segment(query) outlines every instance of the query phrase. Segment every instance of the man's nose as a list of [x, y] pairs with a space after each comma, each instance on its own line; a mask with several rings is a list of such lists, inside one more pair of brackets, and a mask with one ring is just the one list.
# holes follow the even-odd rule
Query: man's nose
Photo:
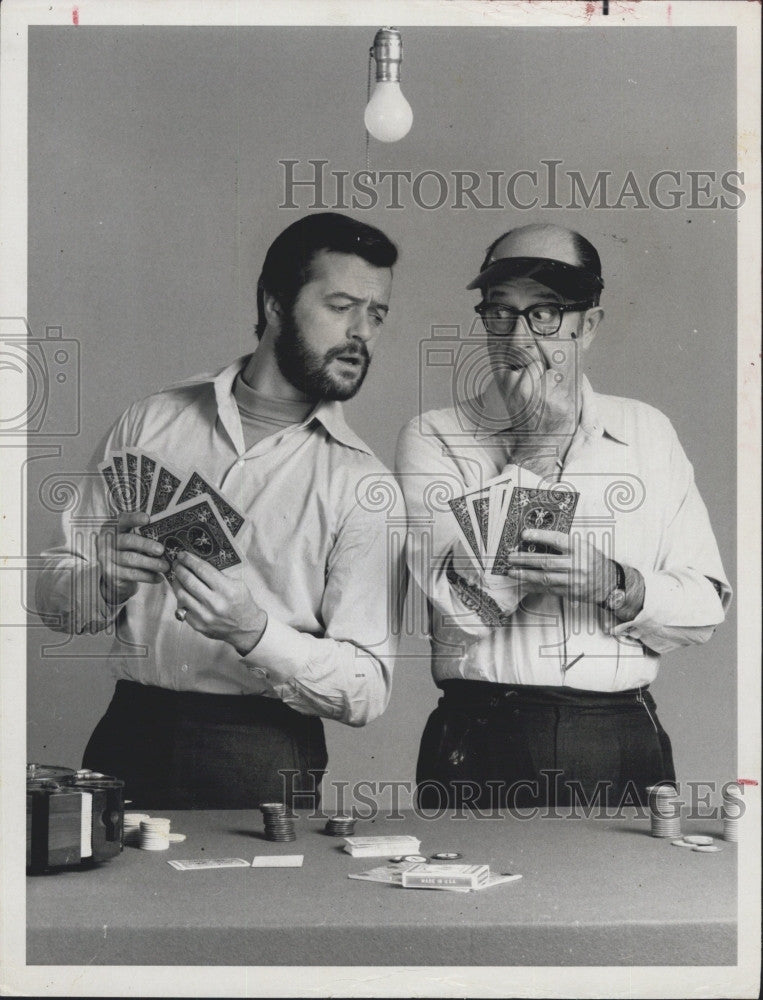
[[364, 311], [353, 316], [347, 331], [347, 335], [349, 339], [357, 339], [366, 343], [371, 339], [375, 331], [369, 316]]
[[518, 340], [523, 340], [530, 343], [534, 343], [534, 335], [530, 327], [527, 318], [523, 315], [519, 315], [516, 320], [513, 327], [509, 332], [509, 336]]

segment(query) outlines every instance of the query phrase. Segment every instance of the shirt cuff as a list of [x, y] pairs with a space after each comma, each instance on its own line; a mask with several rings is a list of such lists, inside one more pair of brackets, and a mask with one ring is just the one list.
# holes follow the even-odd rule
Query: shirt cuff
[[104, 599], [101, 588], [101, 575], [100, 568], [94, 570], [91, 579], [91, 592], [94, 596], [94, 603], [93, 614], [87, 616], [91, 626], [91, 631], [98, 632], [116, 620], [122, 610], [127, 604], [127, 600], [117, 603], [109, 603]]
[[240, 659], [241, 663], [257, 675], [274, 683], [282, 683], [292, 679], [309, 660], [313, 637], [276, 620], [269, 615], [265, 629], [260, 639], [252, 650]]
[[620, 623], [610, 632], [614, 636], [624, 634], [649, 646], [649, 640], [660, 635], [665, 630], [714, 626], [721, 623], [725, 617], [721, 601], [711, 583], [704, 577], [687, 576], [679, 577], [669, 572], [643, 574], [645, 591], [642, 610], [632, 620]]

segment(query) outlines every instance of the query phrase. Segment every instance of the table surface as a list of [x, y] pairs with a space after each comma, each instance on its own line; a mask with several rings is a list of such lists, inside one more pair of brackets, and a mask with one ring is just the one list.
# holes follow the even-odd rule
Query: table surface
[[[461, 851], [467, 863], [489, 863], [493, 871], [522, 873], [522, 880], [471, 894], [415, 890], [348, 879], [348, 874], [385, 864], [385, 859], [353, 858], [342, 850], [344, 841], [323, 834], [324, 821], [300, 815], [296, 842], [280, 844], [264, 841], [261, 813], [254, 811], [169, 812], [173, 831], [186, 833], [187, 841], [160, 853], [126, 847], [121, 855], [96, 868], [27, 878], [27, 964], [32, 965], [492, 965], [733, 965], [736, 961], [736, 847], [719, 840], [721, 853], [698, 853], [650, 836], [648, 819], [547, 817], [453, 818], [452, 812], [436, 820], [411, 813], [402, 821], [382, 817], [357, 823], [355, 834], [407, 833], [421, 838], [421, 853]], [[250, 859], [259, 854], [304, 854], [303, 868], [178, 871], [166, 863], [170, 859], [232, 857]], [[683, 831], [720, 837], [720, 820], [683, 821]]]

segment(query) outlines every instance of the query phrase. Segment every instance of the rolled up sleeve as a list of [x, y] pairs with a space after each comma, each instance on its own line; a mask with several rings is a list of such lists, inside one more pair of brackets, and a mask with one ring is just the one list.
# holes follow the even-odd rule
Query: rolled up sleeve
[[97, 537], [103, 529], [116, 529], [116, 521], [108, 506], [104, 482], [96, 468], [105, 456], [120, 449], [129, 438], [129, 410], [117, 422], [107, 436], [105, 446], [94, 455], [86, 474], [77, 481], [73, 504], [62, 515], [59, 543], [41, 553], [42, 567], [37, 576], [35, 591], [35, 611], [46, 625], [54, 631], [70, 634], [94, 634], [104, 630], [118, 617], [124, 604], [108, 604], [103, 598], [100, 587], [101, 572], [97, 554]]
[[668, 496], [655, 566], [650, 570], [639, 567], [644, 579], [645, 591], [643, 608], [632, 621], [620, 624], [613, 631], [614, 635], [625, 634], [642, 642], [646, 647], [661, 654], [678, 647], [707, 641], [724, 618], [732, 597], [731, 588], [726, 578], [706, 507], [695, 485], [693, 468], [671, 428], [670, 456], [665, 485]]

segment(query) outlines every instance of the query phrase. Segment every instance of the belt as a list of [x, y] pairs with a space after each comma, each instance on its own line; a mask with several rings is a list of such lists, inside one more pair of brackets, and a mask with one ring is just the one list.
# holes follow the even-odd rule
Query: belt
[[503, 705], [513, 707], [563, 707], [587, 709], [626, 710], [647, 701], [654, 704], [646, 686], [617, 692], [604, 692], [553, 686], [504, 684], [492, 682], [461, 679], [439, 680], [438, 685], [444, 692], [444, 702], [448, 707], [477, 708], [498, 708]]
[[181, 719], [205, 721], [212, 723], [296, 725], [299, 729], [311, 717], [302, 715], [278, 699], [257, 695], [243, 695], [219, 694], [172, 690], [125, 680], [118, 680], [110, 708], [111, 712], [145, 712], [165, 715], [168, 721]]

